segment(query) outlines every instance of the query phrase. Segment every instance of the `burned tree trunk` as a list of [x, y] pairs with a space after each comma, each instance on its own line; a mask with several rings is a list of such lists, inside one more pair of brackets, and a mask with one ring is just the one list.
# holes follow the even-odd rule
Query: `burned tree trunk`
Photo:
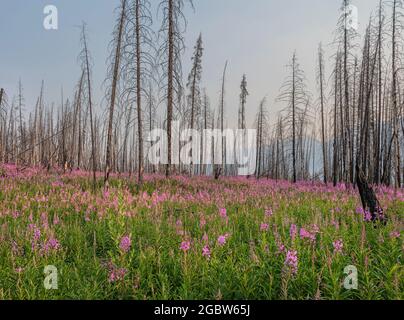
[[126, 0], [122, 0], [122, 8], [118, 29], [118, 36], [116, 40], [116, 48], [114, 60], [113, 76], [110, 101], [109, 116], [107, 138], [106, 156], [105, 175], [104, 182], [107, 189], [109, 185], [109, 179], [111, 168], [111, 159], [112, 137], [113, 123], [117, 86], [119, 78], [119, 73], [121, 56], [122, 38], [124, 29], [125, 17]]
[[384, 212], [379, 202], [373, 189], [369, 184], [362, 170], [358, 164], [356, 165], [357, 175], [357, 183], [363, 208], [363, 209], [371, 214], [371, 222], [375, 222], [379, 221], [386, 225], [387, 222], [387, 216], [384, 215]]

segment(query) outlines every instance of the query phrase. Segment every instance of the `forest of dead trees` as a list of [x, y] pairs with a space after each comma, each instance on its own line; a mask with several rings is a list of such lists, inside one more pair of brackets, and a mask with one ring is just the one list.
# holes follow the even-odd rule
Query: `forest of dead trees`
[[[95, 172], [103, 171], [107, 185], [110, 173], [128, 173], [141, 183], [144, 174], [159, 173], [164, 174], [211, 175], [215, 177], [235, 175], [237, 171], [231, 165], [172, 165], [172, 143], [180, 136], [170, 128], [173, 121], [179, 121], [182, 128], [193, 129], [224, 128], [226, 124], [226, 73], [229, 66], [224, 60], [222, 69], [217, 72], [221, 79], [220, 94], [216, 109], [202, 85], [203, 73], [203, 33], [196, 39], [190, 70], [182, 70], [181, 59], [185, 49], [184, 36], [186, 22], [184, 8], [193, 4], [187, 0], [160, 0], [158, 21], [154, 21], [155, 15], [148, 0], [121, 0], [116, 12], [116, 22], [109, 48], [110, 53], [104, 86], [106, 95], [102, 105], [94, 105], [93, 92], [91, 50], [85, 23], [81, 30], [81, 50], [78, 54], [81, 68], [73, 94], [69, 98], [61, 92], [61, 101], [50, 103], [46, 101], [46, 83], [39, 84], [38, 97], [34, 105], [28, 105], [24, 98], [23, 80], [17, 84], [15, 93], [0, 89], [0, 163], [13, 163], [19, 167], [36, 166], [67, 171], [78, 169]], [[401, 188], [404, 181], [403, 155], [404, 145], [404, 88], [401, 84], [404, 77], [403, 48], [404, 9], [402, 0], [382, 1], [369, 21], [364, 36], [348, 26], [350, 0], [343, 0], [332, 43], [315, 48], [317, 59], [317, 92], [308, 92], [304, 70], [299, 63], [298, 52], [292, 52], [285, 79], [274, 102], [284, 107], [278, 114], [272, 111], [268, 98], [263, 98], [259, 106], [249, 104], [248, 75], [240, 75], [240, 88], [238, 118], [238, 129], [257, 128], [257, 153], [256, 178], [287, 179], [294, 182], [302, 180], [321, 180], [325, 183], [356, 184], [359, 169], [368, 182]], [[146, 133], [157, 127], [166, 128], [168, 135], [168, 165], [160, 166], [151, 165], [145, 156], [151, 145], [146, 139]], [[254, 123], [247, 124], [246, 115], [258, 110]]]

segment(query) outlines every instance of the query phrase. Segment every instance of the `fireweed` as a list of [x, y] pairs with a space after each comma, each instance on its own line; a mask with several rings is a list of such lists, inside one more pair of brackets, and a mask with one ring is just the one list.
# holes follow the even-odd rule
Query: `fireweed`
[[[389, 218], [387, 226], [379, 226], [365, 221], [366, 213], [361, 206], [357, 191], [342, 184], [335, 187], [318, 183], [275, 181], [265, 179], [225, 178], [216, 181], [210, 177], [192, 177], [174, 176], [170, 179], [157, 175], [145, 176], [143, 185], [140, 189], [128, 174], [111, 174], [110, 187], [107, 193], [100, 187], [93, 193], [90, 173], [76, 170], [57, 176], [33, 167], [19, 172], [14, 165], [3, 166], [5, 173], [0, 179], [0, 299], [216, 299], [218, 291], [222, 299], [278, 299], [286, 296], [291, 299], [403, 299], [404, 286], [402, 272], [404, 192], [381, 186], [375, 190], [382, 207]], [[43, 267], [54, 264], [60, 273], [59, 289], [55, 291], [37, 290], [43, 284]], [[359, 271], [359, 290], [344, 290], [342, 283], [345, 278], [344, 267], [354, 265]], [[287, 287], [281, 284], [286, 271], [291, 274]], [[101, 187], [103, 173], [96, 174]]]

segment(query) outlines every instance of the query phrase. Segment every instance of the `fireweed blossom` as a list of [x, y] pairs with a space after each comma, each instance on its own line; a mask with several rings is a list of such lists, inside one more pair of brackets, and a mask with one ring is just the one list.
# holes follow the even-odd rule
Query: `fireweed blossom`
[[269, 227], [269, 225], [265, 223], [262, 223], [260, 227], [260, 231], [264, 232], [268, 231]]
[[266, 209], [265, 212], [265, 216], [268, 217], [272, 217], [273, 215], [273, 211], [270, 207], [269, 209]]
[[31, 246], [32, 250], [36, 250], [35, 249], [37, 245], [37, 244], [41, 237], [41, 232], [39, 228], [32, 224], [28, 226], [32, 231], [33, 229], [33, 235], [31, 243]]
[[364, 221], [366, 222], [370, 222], [372, 220], [372, 216], [370, 212], [367, 210], [366, 210], [364, 214]]
[[219, 236], [217, 241], [220, 246], [224, 246], [226, 243], [227, 239], [229, 236], [229, 234], [227, 234]]
[[14, 211], [12, 215], [13, 217], [13, 219], [18, 219], [16, 218], [20, 217], [20, 212], [18, 211]]
[[184, 241], [181, 243], [180, 250], [181, 250], [185, 253], [190, 250], [191, 246], [191, 245], [190, 241]]
[[220, 216], [224, 219], [228, 218], [227, 217], [227, 212], [226, 208], [221, 208], [219, 211]]
[[46, 255], [52, 252], [55, 252], [59, 250], [61, 246], [59, 242], [56, 238], [51, 238], [42, 246], [41, 253], [42, 255]]
[[364, 215], [365, 212], [363, 208], [361, 207], [357, 207], [356, 209], [356, 213], [362, 215]]
[[285, 262], [285, 266], [290, 270], [292, 274], [297, 274], [298, 268], [298, 260], [297, 251], [288, 251], [286, 257]]
[[55, 215], [53, 221], [53, 225], [58, 225], [60, 221], [59, 217], [57, 216], [59, 215]]
[[390, 238], [393, 239], [399, 239], [401, 235], [399, 231], [394, 231], [390, 233]]
[[343, 247], [344, 246], [343, 243], [342, 239], [338, 239], [340, 240], [337, 240], [333, 242], [334, 252], [335, 254], [342, 253]]
[[285, 250], [285, 245], [283, 243], [279, 242], [277, 243], [278, 253], [279, 254], [280, 254], [284, 252]]
[[20, 267], [17, 267], [15, 270], [15, 272], [19, 274], [23, 272], [24, 272], [24, 268]]
[[300, 231], [300, 238], [303, 240], [307, 239], [311, 241], [312, 242], [314, 242], [316, 238], [315, 234], [313, 234], [305, 229], [306, 228], [301, 228]]
[[111, 283], [119, 282], [124, 280], [125, 276], [127, 273], [127, 269], [123, 268], [117, 268], [113, 267], [110, 271], [108, 281]]
[[290, 234], [290, 238], [291, 236], [292, 241], [295, 240], [295, 239], [297, 235], [298, 229], [296, 225], [295, 224], [291, 224], [289, 232]]
[[211, 254], [211, 253], [210, 249], [208, 245], [205, 245], [203, 249], [202, 250], [202, 255], [205, 257], [210, 258]]
[[206, 224], [206, 219], [203, 217], [201, 217], [200, 222], [200, 228], [203, 229]]
[[121, 238], [120, 245], [119, 244], [120, 250], [124, 253], [128, 253], [131, 247], [131, 238], [129, 236], [125, 236]]

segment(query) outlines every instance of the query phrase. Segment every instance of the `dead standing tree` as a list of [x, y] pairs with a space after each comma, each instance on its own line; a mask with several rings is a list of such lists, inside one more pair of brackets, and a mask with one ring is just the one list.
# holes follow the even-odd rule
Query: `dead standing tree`
[[324, 54], [321, 43], [320, 43], [318, 51], [318, 63], [317, 78], [320, 94], [319, 101], [320, 99], [320, 105], [321, 127], [321, 140], [322, 144], [323, 166], [323, 175], [324, 183], [327, 184], [328, 182], [328, 164], [327, 160], [328, 158], [327, 154], [326, 139], [325, 111], [325, 107], [326, 103], [325, 98], [325, 83], [324, 58]]
[[87, 36], [86, 29], [86, 25], [84, 22], [82, 26], [81, 36], [82, 50], [80, 54], [80, 58], [82, 65], [82, 69], [85, 74], [85, 78], [86, 88], [89, 116], [91, 135], [91, 155], [92, 161], [93, 183], [93, 189], [95, 192], [96, 186], [96, 173], [97, 169], [96, 150], [96, 141], [94, 124], [93, 105], [92, 96], [91, 77], [90, 54], [88, 48]]
[[112, 136], [113, 124], [114, 112], [117, 89], [117, 85], [119, 80], [120, 72], [121, 55], [122, 45], [122, 41], [126, 16], [126, 10], [127, 0], [122, 0], [120, 6], [121, 11], [117, 28], [117, 32], [114, 32], [115, 52], [113, 60], [113, 66], [112, 85], [110, 93], [110, 101], [108, 122], [106, 154], [105, 173], [104, 183], [106, 188], [108, 188], [108, 184], [111, 167], [111, 152]]
[[[161, 85], [164, 92], [163, 100], [167, 102], [166, 124], [167, 134], [167, 152], [166, 177], [170, 176], [172, 168], [172, 128], [173, 112], [176, 101], [175, 96], [179, 97], [182, 87], [182, 76], [181, 55], [184, 50], [184, 42], [183, 35], [186, 24], [186, 20], [183, 12], [184, 4], [184, 0], [161, 0], [159, 7], [163, 14], [162, 25], [159, 32], [163, 38], [163, 42], [159, 49], [160, 66], [162, 70], [161, 81]], [[192, 0], [188, 0], [192, 7]]]
[[[155, 64], [154, 57], [155, 48], [153, 42], [154, 34], [151, 28], [152, 20], [149, 1], [145, 0], [132, 0], [128, 6], [127, 19], [123, 36], [123, 51], [122, 74], [123, 100], [128, 107], [125, 111], [128, 115], [124, 130], [123, 155], [122, 162], [126, 163], [127, 144], [129, 137], [129, 126], [132, 121], [132, 106], [136, 106], [137, 113], [136, 114], [137, 122], [133, 124], [133, 128], [137, 123], [137, 133], [134, 127], [131, 150], [137, 151], [137, 159], [133, 161], [137, 162], [137, 177], [139, 185], [143, 184], [144, 162], [143, 117], [143, 101], [152, 99], [151, 94], [151, 89], [145, 86], [151, 86], [153, 80], [152, 71]], [[133, 165], [131, 160], [131, 167]]]
[[[221, 162], [220, 160], [221, 165], [217, 165], [215, 168], [214, 173], [215, 180], [218, 180], [222, 174], [225, 174], [224, 170], [225, 166], [226, 159], [225, 152], [225, 139], [223, 133], [224, 135], [224, 123], [225, 101], [225, 88], [226, 74], [228, 63], [228, 61], [226, 61], [223, 72], [222, 78], [222, 82], [220, 94], [219, 113], [219, 118], [221, 137]], [[215, 141], [215, 145], [219, 142]]]
[[257, 134], [257, 139], [256, 162], [256, 167], [255, 174], [257, 181], [261, 176], [263, 171], [264, 161], [265, 148], [264, 137], [266, 134], [266, 129], [265, 131], [267, 121], [268, 121], [267, 117], [267, 113], [265, 109], [266, 99], [267, 98], [263, 98], [260, 103], [258, 113], [256, 118]]
[[363, 97], [360, 101], [359, 110], [362, 110], [360, 119], [361, 123], [360, 136], [360, 142], [358, 148], [358, 153], [356, 159], [356, 183], [358, 187], [363, 209], [371, 214], [371, 220], [374, 222], [379, 221], [386, 223], [387, 219], [373, 189], [370, 185], [366, 177], [367, 164], [368, 158], [368, 144], [367, 140], [370, 135], [370, 118], [371, 96], [374, 89], [374, 81], [376, 74], [376, 69], [378, 60], [377, 57], [381, 40], [379, 37], [373, 54], [371, 54], [370, 31], [370, 23], [366, 33], [366, 37], [363, 53], [363, 65], [367, 66], [361, 71], [366, 73], [366, 75], [361, 77], [362, 81], [362, 86]]
[[[194, 54], [192, 58], [192, 68], [188, 78], [187, 88], [190, 91], [188, 97], [188, 102], [190, 109], [191, 114], [190, 125], [190, 129], [194, 131], [195, 120], [198, 115], [200, 111], [201, 105], [201, 98], [200, 83], [202, 76], [202, 58], [203, 52], [202, 39], [202, 35], [200, 34], [197, 40], [197, 42], [194, 48]], [[191, 175], [194, 175], [193, 161], [191, 161], [190, 170]], [[192, 160], [194, 156], [192, 154], [191, 158]], [[193, 150], [192, 153], [196, 151]]]
[[4, 163], [6, 158], [6, 154], [7, 138], [6, 132], [7, 124], [6, 126], [7, 118], [7, 101], [5, 91], [3, 88], [0, 88], [0, 162]]
[[281, 92], [277, 99], [279, 101], [287, 103], [285, 111], [288, 114], [283, 118], [288, 121], [291, 128], [292, 134], [292, 179], [295, 184], [297, 181], [297, 173], [296, 162], [297, 156], [296, 152], [297, 148], [297, 129], [299, 116], [303, 113], [304, 109], [302, 107], [307, 105], [308, 97], [306, 89], [304, 72], [301, 69], [297, 59], [296, 53], [294, 53], [290, 64], [288, 67], [291, 73], [287, 78], [281, 88]]
[[242, 78], [241, 84], [240, 87], [241, 92], [240, 93], [240, 107], [239, 111], [238, 128], [243, 130], [247, 129], [246, 128], [245, 109], [247, 101], [247, 96], [248, 98], [249, 93], [247, 89], [247, 81], [245, 73]]

